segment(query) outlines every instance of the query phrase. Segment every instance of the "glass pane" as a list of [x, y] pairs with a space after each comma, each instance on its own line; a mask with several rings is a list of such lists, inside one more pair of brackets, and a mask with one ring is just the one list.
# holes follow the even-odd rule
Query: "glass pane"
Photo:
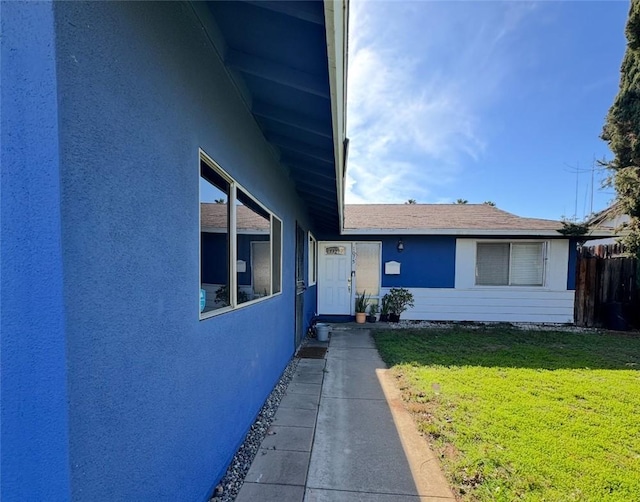
[[355, 276], [356, 282], [356, 294], [361, 294], [366, 291], [366, 294], [374, 297], [378, 297], [380, 292], [380, 272], [381, 268], [380, 259], [380, 243], [356, 243], [356, 272]]
[[305, 272], [304, 268], [305, 260], [305, 233], [301, 227], [297, 224], [296, 225], [296, 265], [296, 293], [300, 293], [304, 291], [305, 287]]
[[523, 286], [541, 286], [543, 282], [543, 262], [542, 243], [524, 243], [522, 244], [512, 244], [511, 257], [511, 284]]
[[251, 243], [252, 247], [251, 262], [253, 294], [254, 298], [264, 297], [270, 295], [271, 282], [269, 262], [270, 264], [270, 243], [266, 241], [257, 242], [255, 241]]
[[509, 252], [510, 248], [509, 243], [477, 243], [476, 270], [476, 285], [509, 285]]
[[229, 297], [229, 202], [230, 184], [202, 160], [201, 165], [200, 192], [201, 260], [200, 268], [201, 282], [201, 312], [207, 312], [228, 306], [230, 302]]
[[273, 279], [272, 283], [273, 287], [273, 294], [281, 292], [281, 257], [282, 235], [282, 223], [277, 217], [272, 217], [272, 237], [273, 241], [272, 252], [272, 261]]
[[[271, 264], [269, 259], [262, 260], [260, 254], [252, 257], [252, 243], [263, 242], [270, 248], [270, 216], [267, 212], [245, 193], [238, 189], [236, 206], [237, 236], [237, 258], [238, 262], [237, 279], [238, 288], [237, 293], [237, 305], [270, 293]], [[256, 278], [260, 281], [257, 285], [252, 281]], [[264, 277], [269, 278], [265, 282]]]
[[309, 234], [309, 240], [308, 247], [309, 245], [308, 267], [309, 283], [314, 285], [317, 281], [317, 243], [315, 239]]

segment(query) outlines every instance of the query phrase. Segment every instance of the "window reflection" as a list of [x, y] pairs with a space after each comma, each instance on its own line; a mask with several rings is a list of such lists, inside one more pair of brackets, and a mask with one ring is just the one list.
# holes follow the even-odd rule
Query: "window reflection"
[[230, 305], [229, 288], [229, 210], [230, 184], [221, 176], [202, 161], [201, 166], [200, 191], [200, 227], [201, 235], [200, 265], [201, 275], [201, 295], [204, 290], [204, 308], [201, 300], [201, 312], [205, 313], [214, 310]]
[[207, 313], [223, 309], [230, 309], [242, 304], [268, 297], [281, 291], [282, 277], [281, 262], [282, 222], [247, 193], [206, 155], [201, 154], [200, 178], [200, 310], [202, 319], [210, 317]]
[[238, 267], [237, 274], [238, 294], [237, 303], [240, 304], [255, 299], [271, 295], [271, 233], [270, 214], [239, 188], [237, 194], [236, 212], [237, 228], [237, 251]]

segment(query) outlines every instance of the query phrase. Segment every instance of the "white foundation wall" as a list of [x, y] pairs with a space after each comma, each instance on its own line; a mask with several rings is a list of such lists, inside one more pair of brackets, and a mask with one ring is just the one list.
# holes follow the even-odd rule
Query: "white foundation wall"
[[[464, 321], [488, 321], [550, 323], [573, 323], [574, 291], [539, 291], [521, 290], [517, 292], [470, 290], [423, 288], [408, 288], [414, 296], [415, 307], [404, 312], [400, 318], [404, 320]], [[383, 288], [383, 294], [388, 292], [389, 288]]]
[[[569, 242], [564, 240], [547, 240], [547, 253], [544, 285], [539, 287], [501, 287], [475, 286], [475, 257], [477, 239], [457, 239], [456, 258], [455, 288], [408, 288], [414, 296], [415, 306], [402, 314], [401, 318], [407, 320], [468, 321], [487, 321], [549, 323], [573, 323], [574, 302], [575, 292], [567, 289]], [[382, 288], [382, 294], [387, 293], [390, 288]]]

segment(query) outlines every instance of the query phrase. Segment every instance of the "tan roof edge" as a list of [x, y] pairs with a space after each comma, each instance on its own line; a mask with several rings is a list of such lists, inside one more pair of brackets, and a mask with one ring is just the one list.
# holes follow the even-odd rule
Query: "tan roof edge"
[[338, 203], [339, 219], [339, 231], [342, 232], [344, 225], [344, 194], [345, 188], [344, 183], [346, 156], [346, 96], [348, 36], [349, 0], [324, 0], [324, 8], [328, 63], [334, 144], [334, 153], [336, 176], [336, 191]]
[[541, 229], [489, 229], [467, 228], [447, 228], [401, 229], [397, 228], [389, 229], [359, 229], [349, 228], [344, 231], [342, 235], [439, 235], [468, 236], [520, 236], [524, 237], [529, 236], [538, 236], [564, 238], [567, 237], [560, 234], [557, 230]]
[[586, 238], [591, 239], [614, 236], [613, 232], [604, 230], [590, 233], [583, 236], [569, 236], [563, 235], [556, 230], [516, 229], [407, 229], [384, 229], [347, 229], [341, 234], [346, 236], [383, 235], [448, 235], [462, 237], [496, 236], [515, 237], [542, 237], [565, 238]]

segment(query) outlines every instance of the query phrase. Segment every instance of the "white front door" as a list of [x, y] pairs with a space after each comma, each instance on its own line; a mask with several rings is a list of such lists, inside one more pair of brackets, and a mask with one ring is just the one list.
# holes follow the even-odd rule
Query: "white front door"
[[319, 242], [318, 247], [318, 313], [326, 315], [351, 315], [353, 302], [351, 290], [352, 270], [352, 257], [351, 242]]

